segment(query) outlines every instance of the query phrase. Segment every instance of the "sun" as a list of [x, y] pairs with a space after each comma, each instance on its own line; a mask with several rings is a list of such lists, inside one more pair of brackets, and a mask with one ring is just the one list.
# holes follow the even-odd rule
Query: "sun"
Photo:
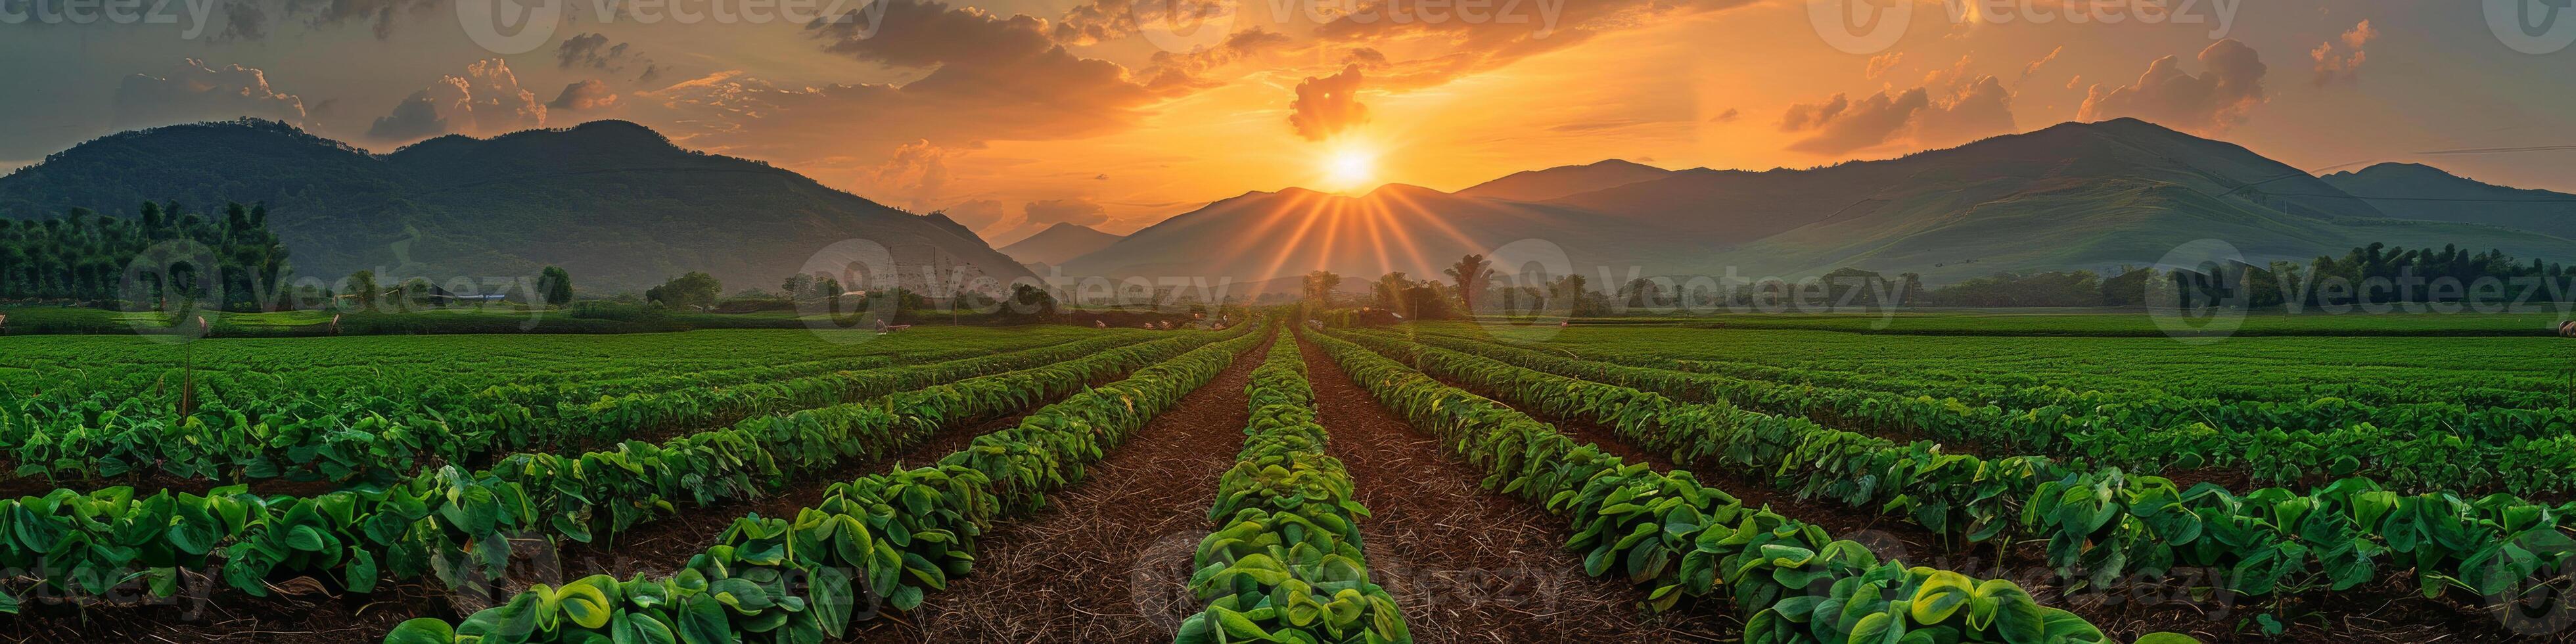
[[1329, 151], [1321, 160], [1323, 178], [1329, 189], [1346, 190], [1364, 186], [1376, 177], [1377, 152], [1363, 145], [1347, 144]]

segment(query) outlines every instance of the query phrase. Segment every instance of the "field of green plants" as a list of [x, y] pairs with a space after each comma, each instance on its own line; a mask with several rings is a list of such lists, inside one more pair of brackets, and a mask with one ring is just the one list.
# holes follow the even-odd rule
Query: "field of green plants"
[[[721, 330], [619, 335], [461, 335], [163, 341], [133, 336], [1, 337], [0, 637], [16, 641], [380, 641], [395, 644], [1048, 641], [1296, 642], [1613, 641], [2137, 643], [2548, 639], [2576, 601], [2576, 525], [2575, 341], [2542, 337], [2252, 337], [2205, 345], [2147, 338], [1878, 333], [1624, 323], [1519, 330], [1459, 322], [1331, 329], [1287, 310], [1228, 329], [1163, 331], [1072, 326], [926, 327], [896, 333]], [[1513, 534], [1547, 546], [1509, 550], [1506, 568], [1443, 569], [1442, 558]]]

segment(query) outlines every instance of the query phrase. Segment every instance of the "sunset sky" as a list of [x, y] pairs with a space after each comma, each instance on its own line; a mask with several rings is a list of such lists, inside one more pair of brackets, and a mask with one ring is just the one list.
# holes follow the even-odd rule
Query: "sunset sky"
[[[1477, 20], [1452, 1], [1002, 0], [948, 4], [919, 0], [842, 3], [857, 19], [830, 23], [676, 18], [670, 6], [623, 0], [568, 0], [569, 19], [524, 52], [479, 45], [455, 3], [516, 0], [214, 0], [205, 25], [172, 0], [176, 24], [53, 24], [1, 19], [0, 168], [23, 166], [86, 139], [122, 129], [247, 115], [278, 119], [380, 152], [439, 134], [489, 135], [610, 118], [643, 122], [691, 148], [767, 161], [895, 207], [945, 211], [1000, 245], [1062, 220], [1124, 233], [1218, 198], [1293, 185], [1354, 192], [1392, 181], [1451, 191], [1519, 170], [1620, 158], [1671, 168], [1802, 167], [1902, 154], [2070, 121], [2133, 116], [2236, 143], [2312, 172], [2416, 160], [2492, 183], [2576, 191], [2576, 47], [2537, 55], [2516, 50], [2491, 27], [2481, 1], [2171, 0], [2188, 11], [2158, 20], [2126, 15], [2118, 24], [2070, 24], [2068, 15], [2091, 15], [2080, 0], [2025, 0], [1965, 11], [1951, 2], [1918, 1], [1903, 33], [1882, 49], [1823, 33], [1807, 0], [1493, 0]], [[802, 0], [678, 0], [693, 15], [796, 4]], [[39, 11], [33, 0], [0, 0], [0, 10]]]

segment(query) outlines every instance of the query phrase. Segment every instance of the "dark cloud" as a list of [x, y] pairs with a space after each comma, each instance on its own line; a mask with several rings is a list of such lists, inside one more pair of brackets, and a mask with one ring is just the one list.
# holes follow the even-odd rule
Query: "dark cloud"
[[198, 59], [185, 59], [160, 75], [134, 74], [123, 78], [113, 98], [111, 126], [119, 130], [192, 122], [252, 117], [302, 124], [308, 115], [301, 97], [272, 89], [262, 70], [235, 65], [215, 68]]
[[1051, 41], [1045, 21], [1022, 16], [1007, 17], [928, 0], [887, 0], [872, 31], [866, 13], [812, 23], [804, 31], [826, 51], [864, 62], [929, 71], [916, 80], [898, 84], [783, 86], [730, 69], [629, 96], [622, 108], [640, 119], [667, 124], [664, 130], [690, 147], [793, 165], [825, 179], [888, 188], [875, 171], [889, 152], [911, 143], [946, 151], [972, 149], [995, 140], [1043, 141], [1099, 136], [1134, 127], [1148, 106], [1168, 96], [1142, 84], [1122, 66], [1107, 61], [1077, 57]]
[[2186, 131], [2212, 135], [2222, 133], [2244, 122], [2253, 110], [2268, 101], [2263, 81], [2268, 69], [2255, 51], [2237, 40], [2229, 39], [2212, 44], [2197, 56], [2206, 69], [2199, 76], [2182, 71], [2179, 58], [2171, 55], [2154, 61], [2135, 84], [2117, 87], [2092, 86], [2079, 111], [2079, 119], [2090, 121], [2128, 116], [2141, 118]]
[[610, 44], [606, 35], [595, 33], [584, 33], [567, 38], [558, 45], [556, 54], [560, 68], [569, 69], [579, 67], [613, 71], [620, 69], [628, 59], [629, 43]]
[[1000, 16], [974, 7], [953, 8], [935, 0], [889, 0], [880, 19], [872, 23], [864, 14], [854, 11], [840, 19], [819, 21], [808, 26], [813, 36], [825, 41], [825, 50], [891, 66], [918, 68], [961, 66], [990, 70], [1047, 57], [1050, 53], [1071, 59], [1048, 35], [1047, 21], [1025, 15]]
[[1296, 97], [1291, 104], [1290, 123], [1299, 135], [1309, 140], [1323, 140], [1368, 121], [1367, 107], [1357, 101], [1357, 95], [1365, 81], [1362, 71], [1356, 66], [1347, 66], [1340, 73], [1326, 77], [1308, 77], [1294, 89]]
[[1740, 109], [1734, 108], [1729, 108], [1711, 119], [1711, 122], [1720, 123], [1731, 123], [1740, 119], [1742, 115]]
[[[1048, 37], [1044, 21], [1026, 16], [1001, 17], [972, 7], [956, 8], [931, 0], [886, 0], [881, 20], [870, 33], [865, 18], [854, 13], [846, 20], [817, 22], [808, 29], [829, 51], [889, 66], [933, 69], [928, 75], [900, 86], [873, 85], [828, 87], [820, 91], [837, 103], [858, 102], [879, 103], [878, 109], [835, 111], [829, 117], [875, 113], [880, 124], [889, 118], [917, 129], [948, 130], [940, 125], [954, 123], [959, 134], [943, 132], [929, 140], [946, 146], [955, 140], [1054, 138], [1104, 132], [1131, 124], [1158, 95], [1130, 78], [1126, 69], [1112, 62], [1075, 57]], [[984, 137], [963, 133], [976, 131], [992, 132]]]
[[548, 109], [572, 112], [581, 112], [597, 110], [613, 107], [619, 98], [604, 81], [589, 79], [568, 84], [555, 99], [547, 103]]
[[[314, 26], [333, 26], [350, 23], [365, 23], [377, 39], [390, 39], [398, 20], [414, 18], [435, 21], [443, 14], [452, 26], [454, 18], [451, 0], [281, 0], [280, 4], [291, 14], [306, 17]], [[234, 5], [246, 4], [258, 0], [235, 0]]]
[[2016, 129], [2011, 110], [2011, 95], [1994, 76], [1982, 76], [1951, 86], [1940, 87], [1937, 97], [1933, 86], [1919, 87], [1893, 94], [1883, 91], [1854, 102], [1842, 93], [1820, 102], [1793, 105], [1784, 115], [1780, 127], [1783, 132], [1814, 132], [1807, 138], [1790, 145], [1791, 150], [1835, 156], [1906, 140], [1923, 147], [1939, 147], [2012, 132]]
[[428, 90], [424, 90], [403, 101], [387, 116], [376, 119], [367, 134], [369, 138], [385, 141], [411, 141], [443, 135], [449, 132], [447, 119], [440, 114], [440, 109]]
[[445, 134], [494, 135], [544, 126], [547, 116], [547, 106], [539, 102], [534, 93], [521, 88], [516, 77], [503, 60], [495, 58], [470, 64], [463, 75], [448, 75], [406, 98], [390, 115], [375, 120], [367, 136], [380, 141], [401, 142]]

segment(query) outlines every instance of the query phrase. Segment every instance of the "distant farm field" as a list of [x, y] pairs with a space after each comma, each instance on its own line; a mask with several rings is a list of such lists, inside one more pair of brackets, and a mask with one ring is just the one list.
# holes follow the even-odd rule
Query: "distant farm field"
[[[1719, 313], [1708, 315], [1641, 315], [1577, 319], [1580, 324], [1674, 326], [1743, 329], [1796, 329], [1910, 335], [2074, 336], [2083, 337], [2171, 337], [2145, 309], [2127, 309], [1972, 309], [1850, 313]], [[2293, 335], [2332, 336], [2470, 335], [2511, 336], [2555, 336], [2560, 323], [2576, 317], [2576, 312], [2562, 312], [2548, 307], [2528, 306], [2505, 312], [2458, 312], [2392, 311], [2386, 314], [2330, 313], [2314, 310], [2292, 313], [2276, 309], [2249, 313], [2232, 329], [2207, 328], [2208, 320], [2176, 319], [2173, 323], [2189, 325], [2181, 335], [2224, 335], [2234, 337]], [[1529, 323], [1531, 318], [1491, 318], [1506, 323]]]
[[[2576, 340], [2552, 336], [2254, 336], [2191, 344], [2164, 337], [2072, 337], [2053, 335], [1925, 335], [1768, 328], [1618, 325], [1579, 325], [1560, 330], [1534, 329], [1548, 338], [1537, 345], [1591, 359], [1816, 384], [1857, 384], [1934, 396], [1982, 397], [1992, 390], [2038, 387], [2126, 394], [2186, 395], [2231, 400], [2296, 401], [2335, 397], [2378, 402], [2451, 402], [2518, 407], [2570, 405], [2576, 383]], [[1483, 333], [1483, 327], [1463, 323], [1413, 324], [1423, 332], [1467, 336]]]

